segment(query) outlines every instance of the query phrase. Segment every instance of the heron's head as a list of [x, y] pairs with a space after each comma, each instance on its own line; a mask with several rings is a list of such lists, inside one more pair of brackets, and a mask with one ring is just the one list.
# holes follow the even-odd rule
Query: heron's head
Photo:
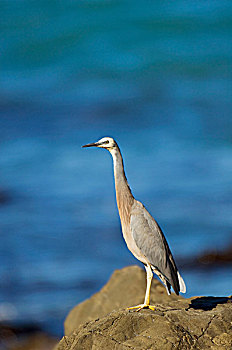
[[104, 137], [97, 141], [97, 142], [84, 145], [81, 147], [93, 147], [104, 148], [110, 151], [114, 150], [117, 146], [117, 145], [116, 141], [112, 138], [108, 137]]

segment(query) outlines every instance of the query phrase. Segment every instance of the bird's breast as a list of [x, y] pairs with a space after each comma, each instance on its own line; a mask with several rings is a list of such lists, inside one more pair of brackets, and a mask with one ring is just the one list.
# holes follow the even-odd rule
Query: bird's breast
[[123, 236], [124, 239], [128, 248], [131, 252], [137, 259], [145, 264], [149, 263], [148, 262], [146, 258], [136, 244], [134, 239], [130, 225], [130, 220], [131, 208], [123, 208], [119, 205], [118, 204], [118, 209], [120, 218]]

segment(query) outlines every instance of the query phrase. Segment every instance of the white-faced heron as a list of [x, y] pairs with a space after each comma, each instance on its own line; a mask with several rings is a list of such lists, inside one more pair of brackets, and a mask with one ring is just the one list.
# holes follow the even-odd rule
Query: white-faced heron
[[180, 275], [169, 247], [164, 235], [159, 225], [149, 213], [140, 201], [135, 200], [132, 194], [125, 175], [122, 156], [119, 148], [115, 140], [109, 137], [105, 137], [96, 142], [85, 145], [82, 147], [91, 147], [93, 146], [107, 149], [111, 154], [113, 159], [116, 196], [118, 209], [122, 228], [123, 236], [129, 249], [135, 257], [145, 265], [147, 276], [147, 285], [144, 303], [127, 309], [134, 309], [138, 308], [138, 311], [143, 308], [155, 309], [155, 307], [150, 305], [150, 289], [153, 276], [153, 272], [156, 273], [165, 286], [169, 295], [171, 292], [171, 285], [178, 296], [179, 292], [186, 293], [185, 283]]

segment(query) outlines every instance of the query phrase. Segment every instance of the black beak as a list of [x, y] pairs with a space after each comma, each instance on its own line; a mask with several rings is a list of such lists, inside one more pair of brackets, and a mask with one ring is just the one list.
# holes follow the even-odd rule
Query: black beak
[[93, 146], [97, 147], [99, 145], [96, 143], [88, 143], [90, 144], [83, 145], [82, 148], [89, 147], [93, 147]]

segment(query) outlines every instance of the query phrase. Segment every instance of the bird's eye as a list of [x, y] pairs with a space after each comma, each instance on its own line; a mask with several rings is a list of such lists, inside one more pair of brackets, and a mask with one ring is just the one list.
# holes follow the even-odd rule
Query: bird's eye
[[103, 143], [105, 144], [109, 144], [109, 140], [107, 140]]

